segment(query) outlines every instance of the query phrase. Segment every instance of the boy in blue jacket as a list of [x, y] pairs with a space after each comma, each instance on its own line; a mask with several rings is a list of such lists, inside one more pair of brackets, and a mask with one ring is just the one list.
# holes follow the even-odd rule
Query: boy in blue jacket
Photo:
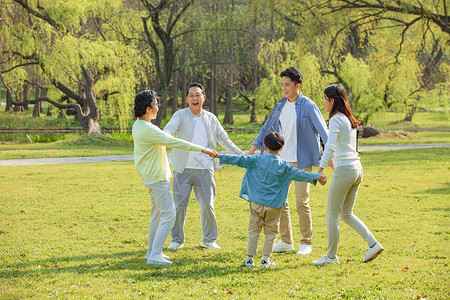
[[263, 258], [261, 264], [262, 267], [272, 267], [276, 264], [270, 259], [275, 243], [277, 234], [278, 236], [281, 207], [286, 206], [286, 200], [291, 180], [313, 183], [315, 185], [317, 179], [322, 185], [326, 183], [326, 176], [315, 173], [307, 172], [297, 169], [287, 162], [277, 157], [284, 145], [284, 139], [279, 133], [273, 132], [266, 135], [264, 139], [264, 143], [267, 154], [263, 155], [250, 156], [218, 155], [221, 164], [230, 164], [245, 168], [247, 169], [242, 181], [240, 193], [240, 197], [248, 201], [250, 210], [248, 230], [247, 257], [243, 265], [250, 267], [254, 266], [253, 258], [257, 253], [257, 246], [260, 233], [264, 226], [265, 241], [263, 248]]

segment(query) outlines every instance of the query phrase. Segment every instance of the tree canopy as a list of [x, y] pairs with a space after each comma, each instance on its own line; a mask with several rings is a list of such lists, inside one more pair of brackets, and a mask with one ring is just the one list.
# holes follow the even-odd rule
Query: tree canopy
[[[318, 103], [322, 100], [323, 88], [332, 83], [341, 83], [346, 89], [353, 109], [357, 117], [367, 123], [375, 112], [381, 109], [403, 109], [407, 120], [411, 120], [416, 110], [431, 101], [443, 98], [449, 87], [449, 19], [445, 0], [416, 1], [408, 0], [390, 1], [378, 0], [282, 0], [278, 1], [254, 0], [154, 0], [38, 0], [0, 0], [0, 44], [1, 48], [0, 71], [1, 84], [7, 89], [10, 103], [19, 106], [47, 101], [60, 109], [67, 109], [73, 113], [88, 133], [101, 133], [99, 118], [106, 107], [103, 100], [108, 100], [108, 108], [124, 129], [131, 113], [134, 94], [139, 90], [153, 88], [161, 95], [161, 111], [156, 122], [158, 126], [164, 117], [169, 99], [176, 110], [178, 96], [168, 97], [171, 84], [176, 92], [180, 84], [174, 81], [174, 72], [179, 72], [184, 81], [198, 81], [207, 88], [207, 107], [217, 115], [217, 101], [226, 101], [225, 123], [233, 123], [233, 98], [238, 96], [246, 100], [250, 107], [268, 111], [282, 96], [279, 87], [279, 72], [292, 65], [302, 71], [304, 77], [301, 92]], [[25, 85], [31, 85], [46, 92], [44, 96], [22, 102], [17, 95], [25, 94]]]

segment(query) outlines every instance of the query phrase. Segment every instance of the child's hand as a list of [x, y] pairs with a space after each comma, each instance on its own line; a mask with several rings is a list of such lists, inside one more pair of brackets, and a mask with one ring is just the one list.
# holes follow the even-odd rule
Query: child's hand
[[212, 149], [206, 148], [202, 148], [201, 152], [210, 156], [211, 157], [215, 158], [219, 158], [219, 156], [218, 152]]
[[327, 181], [326, 178], [326, 176], [321, 173], [318, 174], [320, 174], [320, 178], [318, 180], [321, 185], [325, 185]]

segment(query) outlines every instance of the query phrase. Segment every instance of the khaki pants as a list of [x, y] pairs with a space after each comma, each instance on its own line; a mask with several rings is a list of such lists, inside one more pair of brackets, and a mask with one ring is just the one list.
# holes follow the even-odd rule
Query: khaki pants
[[[310, 184], [306, 182], [295, 182], [295, 187], [296, 205], [299, 221], [300, 232], [302, 236], [301, 244], [311, 245], [312, 241], [312, 237], [313, 231], [312, 225], [311, 210], [309, 203], [309, 192]], [[281, 208], [280, 227], [280, 235], [283, 242], [290, 244], [293, 242], [292, 228], [288, 201], [286, 201], [286, 206]], [[305, 168], [300, 169], [304, 171], [311, 172], [313, 167], [308, 167]], [[297, 162], [291, 162], [290, 164], [297, 168]]]
[[247, 251], [247, 255], [252, 257], [256, 255], [257, 251], [259, 236], [263, 227], [264, 227], [265, 240], [263, 248], [263, 256], [271, 256], [275, 243], [278, 232], [281, 208], [274, 208], [257, 204], [249, 201], [250, 215], [249, 213], [248, 236]]

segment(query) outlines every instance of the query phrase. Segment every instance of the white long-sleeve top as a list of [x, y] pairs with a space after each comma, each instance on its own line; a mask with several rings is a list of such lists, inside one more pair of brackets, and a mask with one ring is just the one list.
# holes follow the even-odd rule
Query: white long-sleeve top
[[329, 133], [328, 140], [325, 147], [320, 164], [320, 167], [324, 168], [334, 152], [334, 156], [332, 160], [335, 168], [348, 165], [360, 165], [360, 159], [356, 150], [356, 129], [352, 128], [350, 120], [343, 114], [337, 112], [329, 121]]

